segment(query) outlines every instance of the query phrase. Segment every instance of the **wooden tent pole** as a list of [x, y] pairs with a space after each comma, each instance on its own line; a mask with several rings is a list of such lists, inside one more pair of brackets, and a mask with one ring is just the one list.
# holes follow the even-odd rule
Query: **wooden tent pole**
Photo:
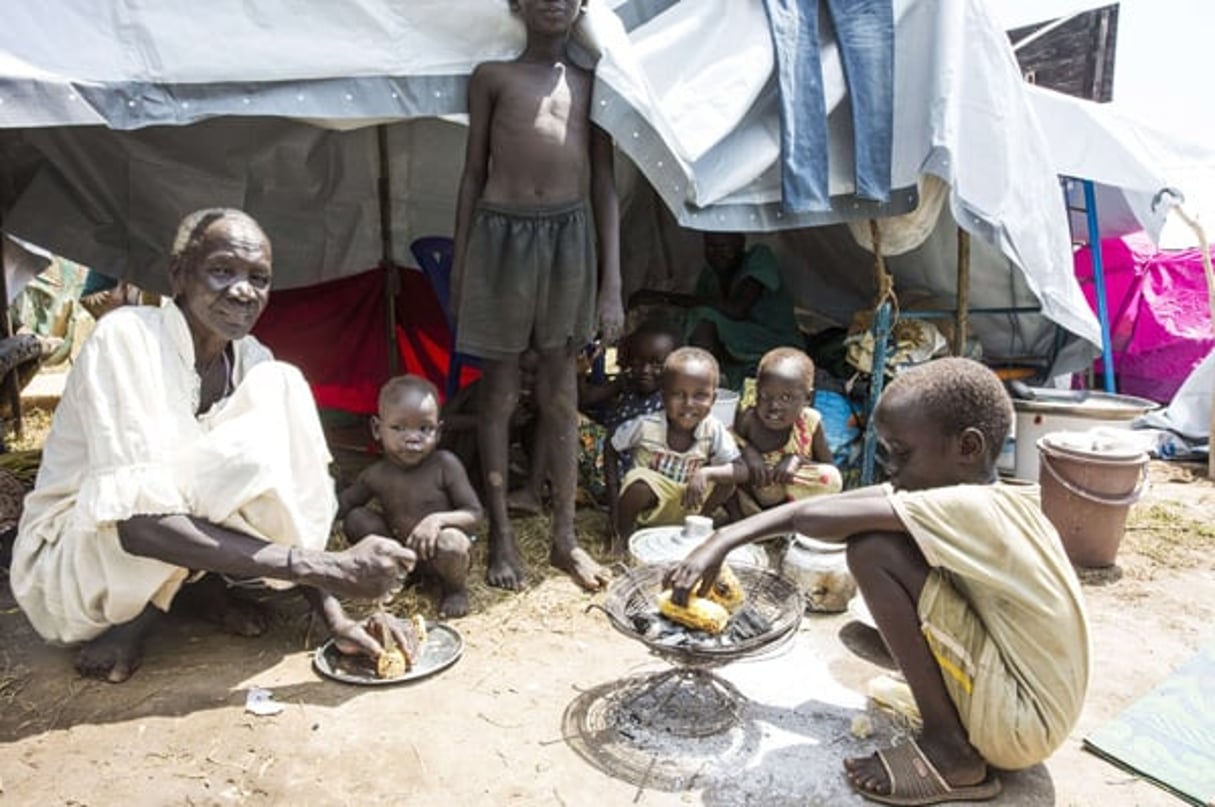
[[957, 231], [957, 284], [955, 336], [953, 351], [956, 356], [964, 356], [968, 333], [970, 270], [970, 234], [960, 226]]
[[[1215, 270], [1213, 270], [1209, 244], [1204, 229], [1196, 219], [1192, 217], [1179, 205], [1175, 205], [1172, 209], [1194, 233], [1198, 239], [1207, 287], [1212, 329], [1215, 329]], [[1215, 479], [1215, 454], [1208, 449], [1208, 479]], [[1215, 433], [1215, 406], [1213, 404], [1209, 422], [1208, 447], [1211, 438]]]
[[386, 124], [380, 124], [376, 126], [379, 166], [378, 187], [381, 245], [381, 266], [385, 274], [385, 304], [389, 377], [398, 375], [401, 369], [400, 354], [396, 344], [397, 317], [396, 312], [396, 302], [399, 291], [399, 279], [393, 259], [391, 184]]
[[[19, 441], [23, 436], [23, 416], [21, 400], [21, 387], [19, 383], [17, 368], [15, 367], [3, 378], [3, 394], [8, 398], [15, 436]], [[3, 213], [0, 209], [0, 297], [3, 301], [4, 307], [3, 315], [0, 319], [0, 338], [9, 339], [13, 334], [7, 278], [7, 270], [4, 256], [6, 239], [3, 233]], [[7, 450], [1, 431], [0, 433], [0, 451]]]

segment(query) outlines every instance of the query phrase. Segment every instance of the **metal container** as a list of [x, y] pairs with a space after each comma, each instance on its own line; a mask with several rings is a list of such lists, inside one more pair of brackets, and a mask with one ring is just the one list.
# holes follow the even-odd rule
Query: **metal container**
[[[712, 520], [699, 516], [687, 516], [683, 526], [674, 525], [645, 528], [633, 533], [628, 542], [629, 552], [634, 562], [644, 565], [678, 562], [712, 533]], [[738, 563], [764, 568], [769, 566], [767, 553], [762, 547], [751, 544], [734, 549], [727, 558], [733, 564]]]

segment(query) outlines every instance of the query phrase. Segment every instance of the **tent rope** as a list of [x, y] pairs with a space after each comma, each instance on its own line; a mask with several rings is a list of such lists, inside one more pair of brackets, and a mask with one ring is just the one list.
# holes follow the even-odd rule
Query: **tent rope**
[[898, 307], [898, 301], [894, 289], [894, 279], [886, 267], [882, 251], [880, 226], [876, 219], [869, 219], [869, 225], [874, 257], [873, 267], [875, 292], [874, 313], [884, 302], [890, 302], [892, 309], [892, 319], [897, 321]]

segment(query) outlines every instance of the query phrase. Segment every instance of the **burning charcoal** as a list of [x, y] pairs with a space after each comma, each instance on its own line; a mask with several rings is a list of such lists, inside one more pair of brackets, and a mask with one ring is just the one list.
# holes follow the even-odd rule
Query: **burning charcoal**
[[747, 604], [733, 615], [729, 624], [727, 632], [736, 640], [741, 641], [765, 634], [772, 629], [771, 622], [767, 619], [755, 608], [751, 605]]
[[630, 615], [630, 620], [634, 629], [640, 634], [647, 637], [656, 624], [656, 618], [653, 614], [642, 612], [638, 612]]
[[655, 642], [661, 646], [668, 647], [676, 647], [681, 646], [687, 642], [688, 638], [686, 634], [681, 632], [675, 632], [659, 637]]

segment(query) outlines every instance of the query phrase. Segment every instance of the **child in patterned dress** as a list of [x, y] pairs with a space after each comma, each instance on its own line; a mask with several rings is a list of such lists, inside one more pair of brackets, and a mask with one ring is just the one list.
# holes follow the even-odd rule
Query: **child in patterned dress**
[[786, 502], [823, 494], [840, 492], [843, 479], [834, 464], [822, 425], [822, 417], [810, 404], [814, 387], [814, 363], [803, 351], [783, 346], [766, 353], [759, 364], [753, 400], [748, 402], [745, 395], [735, 423], [735, 433], [749, 477], [739, 488], [738, 511], [748, 515]]
[[618, 359], [622, 371], [614, 378], [597, 385], [585, 376], [579, 383], [579, 408], [584, 413], [579, 432], [581, 443], [579, 461], [580, 483], [595, 500], [610, 504], [619, 496], [620, 475], [631, 467], [631, 456], [618, 454], [611, 446], [611, 437], [621, 425], [639, 416], [661, 411], [663, 407], [660, 384], [663, 365], [669, 354], [679, 346], [679, 338], [672, 329], [659, 322], [651, 321], [642, 323], [621, 342]]

